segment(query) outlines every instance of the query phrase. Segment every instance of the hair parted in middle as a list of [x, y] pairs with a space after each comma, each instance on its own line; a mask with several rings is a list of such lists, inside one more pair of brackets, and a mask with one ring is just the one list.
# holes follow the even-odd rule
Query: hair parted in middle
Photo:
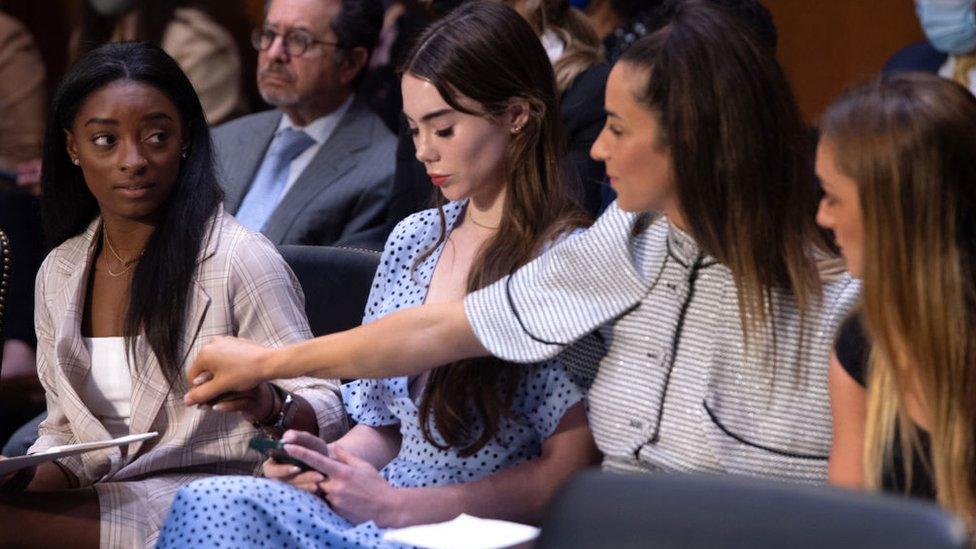
[[[536, 33], [517, 12], [501, 3], [477, 0], [461, 6], [423, 32], [403, 67], [403, 72], [432, 83], [450, 107], [462, 113], [493, 119], [504, 114], [514, 100], [524, 101], [529, 105], [528, 122], [512, 137], [507, 154], [505, 177], [506, 195], [499, 231], [485, 243], [473, 263], [467, 282], [467, 291], [478, 290], [506, 276], [535, 257], [552, 240], [589, 220], [572, 198], [563, 170], [565, 145], [558, 115], [554, 70]], [[444, 448], [432, 434], [431, 421], [448, 446], [458, 448], [461, 455], [472, 456], [493, 437], [508, 414], [520, 376], [520, 368], [491, 357], [460, 361], [432, 371], [420, 405], [421, 426], [427, 441]], [[443, 196], [438, 193], [437, 199], [442, 231], [436, 243], [417, 259], [424, 261], [446, 238]], [[462, 105], [461, 97], [477, 103], [479, 111]], [[481, 423], [481, 432], [472, 432], [472, 426]]]

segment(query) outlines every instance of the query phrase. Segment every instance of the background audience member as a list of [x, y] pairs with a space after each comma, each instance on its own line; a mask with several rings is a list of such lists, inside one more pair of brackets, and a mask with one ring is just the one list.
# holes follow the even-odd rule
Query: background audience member
[[[607, 61], [612, 64], [616, 62], [627, 48], [641, 38], [656, 31], [667, 23], [666, 0], [613, 0], [611, 4], [619, 18], [619, 24], [604, 40]], [[761, 42], [775, 51], [778, 39], [776, 30], [770, 11], [758, 0], [709, 0], [714, 3], [731, 11], [742, 19], [757, 35]]]
[[818, 220], [834, 232], [850, 272], [863, 280], [863, 306], [861, 314], [848, 320], [840, 332], [830, 364], [830, 386], [834, 423], [834, 439], [830, 464], [830, 480], [839, 485], [880, 489], [934, 499], [973, 526], [976, 498], [976, 298], [976, 100], [961, 85], [929, 75], [907, 74], [886, 78], [852, 90], [826, 111], [816, 165], [825, 191]]
[[239, 44], [225, 26], [227, 18], [218, 18], [208, 11], [208, 3], [189, 0], [88, 0], [84, 2], [82, 26], [73, 45], [73, 59], [108, 41], [145, 41], [159, 46], [175, 59], [192, 83], [203, 105], [209, 124], [218, 124], [248, 112]]
[[207, 373], [187, 396], [187, 403], [203, 402], [228, 390], [250, 388], [268, 374], [377, 377], [418, 373], [436, 365], [490, 353], [508, 361], [533, 362], [559, 355], [580, 374], [596, 375], [588, 395], [590, 424], [607, 469], [618, 471], [709, 471], [815, 482], [825, 480], [831, 431], [826, 372], [832, 334], [857, 297], [858, 285], [847, 276], [829, 277], [817, 271], [826, 246], [814, 222], [815, 192], [800, 144], [804, 131], [788, 85], [771, 52], [739, 18], [709, 1], [689, 0], [673, 6], [668, 26], [627, 50], [610, 75], [606, 97], [607, 124], [593, 148], [594, 157], [603, 161], [619, 198], [588, 232], [559, 244], [511, 275], [466, 296], [463, 303], [429, 304], [397, 312], [359, 328], [276, 350], [225, 337], [204, 349], [190, 369], [190, 380]]
[[390, 3], [385, 12], [383, 25], [377, 45], [372, 54], [360, 91], [374, 112], [383, 119], [390, 131], [395, 133], [399, 131], [402, 106], [399, 69], [418, 35], [429, 25], [431, 17], [429, 12], [431, 8], [419, 0], [397, 0]]
[[0, 12], [0, 114], [0, 167], [8, 171], [15, 169], [17, 165], [39, 156], [43, 138], [46, 101], [46, 87], [45, 70], [33, 38], [22, 24], [8, 15]]
[[33, 38], [22, 23], [0, 11], [0, 169], [5, 173], [0, 173], [0, 229], [8, 235], [12, 253], [11, 269], [6, 298], [5, 324], [0, 381], [0, 445], [20, 425], [43, 410], [43, 394], [35, 374], [35, 340], [33, 322], [33, 280], [44, 254], [36, 196], [39, 192], [39, 184], [16, 185], [18, 168], [39, 170], [39, 161], [32, 167], [28, 161], [39, 157], [44, 129], [46, 89], [45, 70]]
[[599, 38], [584, 14], [571, 6], [568, 0], [506, 0], [507, 4], [515, 8], [536, 30], [554, 67], [559, 101], [560, 116], [568, 144], [567, 153], [571, 168], [567, 172], [567, 179], [577, 197], [591, 215], [596, 216], [602, 211], [605, 170], [603, 163], [590, 158], [589, 151], [605, 121], [603, 107], [605, 86], [610, 67], [603, 63]]
[[930, 72], [956, 81], [976, 94], [976, 0], [915, 0], [916, 10], [927, 40], [911, 45], [896, 53], [884, 66], [884, 72], [911, 71]]
[[254, 45], [259, 51], [258, 85], [264, 100], [277, 108], [242, 118], [214, 130], [215, 146], [226, 194], [225, 205], [246, 227], [262, 232], [275, 244], [336, 245], [382, 249], [388, 230], [385, 224], [393, 177], [396, 139], [355, 92], [381, 28], [383, 13], [380, 0], [271, 0], [263, 27], [254, 34]]
[[[207, 474], [248, 472], [256, 464], [245, 443], [258, 432], [252, 422], [286, 429], [288, 422], [332, 440], [342, 432], [345, 422], [334, 381], [297, 380], [221, 396], [214, 410], [242, 412], [243, 416], [186, 408], [170, 396], [181, 392], [184, 364], [213, 335], [238, 334], [278, 346], [309, 337], [299, 284], [270, 243], [223, 214], [212, 159], [208, 126], [190, 82], [172, 59], [154, 45], [108, 44], [88, 54], [67, 74], [55, 98], [44, 150], [44, 218], [47, 235], [56, 247], [40, 270], [37, 286], [38, 373], [46, 391], [48, 415], [30, 452], [42, 452], [56, 446], [153, 431], [160, 433], [159, 439], [63, 458], [1, 480], [6, 492], [27, 489], [26, 493], [0, 496], [0, 528], [5, 542], [17, 546], [55, 546], [70, 540], [79, 546], [130, 547], [151, 546], [178, 487]], [[287, 388], [301, 396], [285, 398]]]
[[[382, 529], [449, 520], [460, 513], [537, 523], [548, 500], [566, 477], [590, 464], [597, 454], [586, 426], [582, 395], [557, 361], [516, 369], [492, 357], [449, 363], [418, 377], [357, 381], [343, 386], [344, 402], [357, 427], [329, 448], [319, 439], [295, 432], [286, 437], [288, 452], [319, 469], [297, 476], [293, 467], [266, 462], [265, 475], [292, 482], [294, 489], [264, 479], [238, 478], [196, 483], [180, 492], [162, 535], [161, 547], [263, 541], [276, 545], [298, 544], [318, 536], [319, 544], [380, 548]], [[403, 84], [405, 110], [419, 155], [440, 191], [439, 207], [412, 215], [398, 225], [388, 241], [363, 321], [368, 322], [399, 309], [461, 299], [467, 292], [493, 282], [578, 226], [586, 218], [570, 199], [560, 175], [561, 140], [558, 131], [554, 79], [550, 63], [531, 28], [511, 9], [494, 3], [472, 2], [455, 11], [423, 34], [407, 64]], [[234, 520], [217, 520], [221, 511]], [[244, 537], [234, 531], [247, 524]], [[326, 500], [298, 492], [298, 487]]]

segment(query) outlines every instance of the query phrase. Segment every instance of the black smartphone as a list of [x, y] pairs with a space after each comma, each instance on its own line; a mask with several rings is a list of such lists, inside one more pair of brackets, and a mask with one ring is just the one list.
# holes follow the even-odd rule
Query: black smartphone
[[249, 440], [249, 447], [260, 452], [269, 458], [280, 464], [288, 464], [298, 466], [302, 472], [314, 470], [314, 468], [301, 460], [290, 455], [285, 451], [283, 442], [279, 440], [259, 437], [256, 437]]

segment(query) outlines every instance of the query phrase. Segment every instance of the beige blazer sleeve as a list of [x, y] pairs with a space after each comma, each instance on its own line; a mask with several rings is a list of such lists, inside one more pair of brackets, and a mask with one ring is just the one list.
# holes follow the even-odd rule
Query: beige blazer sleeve
[[161, 48], [174, 58], [191, 82], [200, 99], [209, 125], [216, 125], [246, 113], [247, 101], [243, 91], [242, 66], [237, 44], [227, 30], [200, 11], [190, 8], [182, 8], [177, 10], [174, 20], [167, 28], [162, 39]]
[[[40, 381], [45, 391], [47, 417], [38, 427], [39, 438], [32, 446], [29, 453], [38, 453], [55, 446], [70, 444], [78, 442], [71, 429], [69, 421], [60, 405], [59, 384], [63, 378], [54, 371], [56, 367], [54, 325], [47, 304], [45, 292], [45, 280], [50, 261], [50, 255], [40, 269], [36, 278], [35, 291], [35, 327], [37, 339], [36, 367]], [[78, 455], [60, 459], [58, 463], [73, 475], [76, 482], [84, 477], [84, 467]]]
[[0, 166], [11, 169], [19, 163], [39, 157], [43, 139], [46, 99], [45, 68], [32, 36], [22, 24], [7, 15], [0, 13]]
[[[260, 342], [273, 347], [279, 347], [312, 338], [304, 310], [304, 296], [296, 277], [271, 243], [261, 235], [247, 232], [246, 242], [239, 246], [231, 261], [228, 288], [233, 299], [231, 305], [237, 322], [236, 333], [240, 337]], [[275, 384], [302, 397], [310, 403], [316, 414], [320, 437], [326, 440], [334, 440], [346, 432], [346, 416], [341, 400], [338, 380], [302, 377], [290, 380], [277, 380]]]

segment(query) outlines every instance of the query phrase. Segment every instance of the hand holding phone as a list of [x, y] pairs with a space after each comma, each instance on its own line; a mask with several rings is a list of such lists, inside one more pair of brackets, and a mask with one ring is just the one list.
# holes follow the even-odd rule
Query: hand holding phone
[[260, 437], [256, 437], [249, 440], [249, 447], [262, 453], [267, 458], [273, 459], [276, 463], [294, 465], [300, 468], [302, 472], [316, 470], [303, 461], [292, 456], [287, 453], [284, 448], [284, 443], [280, 440]]

